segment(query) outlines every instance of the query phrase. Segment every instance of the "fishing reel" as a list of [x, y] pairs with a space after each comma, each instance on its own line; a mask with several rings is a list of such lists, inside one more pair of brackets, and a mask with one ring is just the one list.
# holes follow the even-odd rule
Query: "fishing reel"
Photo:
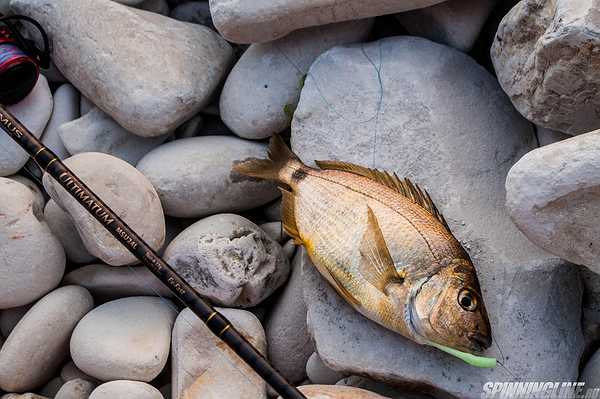
[[[0, 104], [8, 105], [16, 103], [24, 99], [34, 88], [38, 80], [41, 68], [47, 69], [50, 63], [49, 44], [48, 36], [42, 26], [35, 20], [26, 16], [18, 15], [4, 16], [0, 13]], [[24, 38], [14, 24], [14, 21], [22, 21], [32, 24], [40, 32], [44, 47], [41, 51], [36, 45], [35, 41]]]

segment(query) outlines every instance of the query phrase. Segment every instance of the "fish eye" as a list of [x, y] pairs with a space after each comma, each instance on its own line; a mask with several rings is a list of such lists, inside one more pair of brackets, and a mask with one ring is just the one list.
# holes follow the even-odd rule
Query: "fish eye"
[[478, 304], [477, 299], [473, 293], [473, 292], [467, 289], [462, 289], [458, 295], [458, 301], [460, 305], [463, 309], [467, 311], [471, 311], [471, 312], [476, 310]]

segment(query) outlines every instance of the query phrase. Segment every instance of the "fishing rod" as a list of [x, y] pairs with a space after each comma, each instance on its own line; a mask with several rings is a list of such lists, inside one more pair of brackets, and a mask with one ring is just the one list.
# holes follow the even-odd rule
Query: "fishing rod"
[[115, 238], [160, 279], [184, 305], [191, 309], [219, 339], [223, 341], [262, 378], [285, 399], [307, 399], [301, 392], [287, 381], [231, 324], [228, 320], [205, 300], [133, 230], [92, 191], [50, 150], [46, 147], [20, 122], [2, 105], [0, 105], [0, 127], [28, 153], [44, 172], [49, 174]]

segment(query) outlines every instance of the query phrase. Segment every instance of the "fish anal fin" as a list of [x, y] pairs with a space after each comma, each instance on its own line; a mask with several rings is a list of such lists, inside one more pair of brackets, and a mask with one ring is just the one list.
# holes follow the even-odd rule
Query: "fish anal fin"
[[334, 287], [334, 288], [343, 299], [348, 303], [354, 306], [355, 308], [360, 307], [360, 303], [344, 286], [332, 273], [327, 270], [324, 271], [328, 274], [325, 276], [327, 279]]
[[303, 244], [296, 222], [295, 205], [295, 199], [293, 193], [285, 189], [280, 187], [280, 190], [282, 194], [282, 205], [281, 209], [282, 223], [284, 229], [286, 233], [290, 235], [298, 246]]
[[445, 219], [432, 200], [428, 192], [412, 182], [407, 178], [401, 179], [394, 173], [367, 168], [359, 165], [341, 161], [315, 161], [320, 168], [326, 170], [337, 170], [351, 173], [365, 177], [384, 185], [392, 189], [424, 208], [450, 231], [449, 227]]
[[366, 280], [380, 291], [384, 293], [387, 285], [394, 282], [399, 283], [403, 281], [405, 276], [397, 271], [387, 246], [382, 232], [376, 217], [372, 209], [368, 207], [368, 215], [367, 226], [359, 248], [360, 255], [359, 266], [360, 273]]

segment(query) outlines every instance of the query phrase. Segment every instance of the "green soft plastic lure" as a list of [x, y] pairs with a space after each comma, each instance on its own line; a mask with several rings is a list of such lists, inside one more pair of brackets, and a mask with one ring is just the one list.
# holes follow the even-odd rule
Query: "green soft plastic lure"
[[456, 349], [452, 348], [430, 341], [428, 341], [428, 344], [436, 348], [460, 359], [472, 366], [482, 368], [495, 368], [497, 363], [496, 358], [488, 357], [477, 356], [470, 353], [460, 351]]

